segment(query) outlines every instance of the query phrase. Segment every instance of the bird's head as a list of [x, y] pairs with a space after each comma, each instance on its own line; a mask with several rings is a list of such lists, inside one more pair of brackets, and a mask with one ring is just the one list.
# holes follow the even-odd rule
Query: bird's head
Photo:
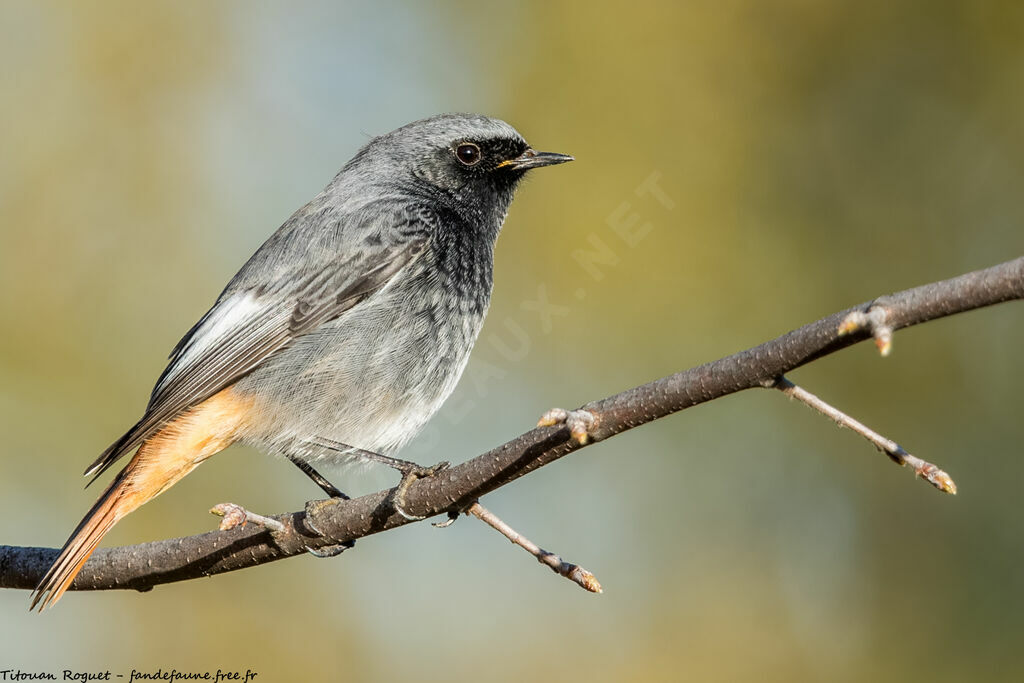
[[518, 131], [504, 121], [475, 114], [444, 114], [411, 123], [374, 139], [363, 148], [345, 170], [360, 169], [373, 174], [379, 169], [387, 183], [410, 184], [396, 189], [411, 189], [425, 193], [432, 199], [447, 205], [469, 219], [490, 224], [502, 221], [518, 183], [529, 170], [574, 160], [570, 155], [534, 151]]

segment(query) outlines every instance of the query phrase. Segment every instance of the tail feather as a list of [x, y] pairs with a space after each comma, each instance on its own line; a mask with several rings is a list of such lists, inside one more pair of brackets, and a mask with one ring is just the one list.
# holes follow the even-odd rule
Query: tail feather
[[104, 492], [79, 524], [63, 547], [57, 559], [40, 581], [33, 594], [30, 610], [35, 609], [38, 603], [40, 611], [56, 603], [67, 589], [102, 539], [118, 520], [130, 511], [122, 511], [118, 504], [123, 496], [128, 468], [121, 472]]
[[57, 559], [42, 578], [34, 590], [30, 610], [39, 606], [40, 611], [54, 605], [68, 589], [102, 539], [119, 520], [170, 487], [209, 457], [230, 445], [236, 438], [250, 405], [248, 400], [235, 396], [228, 388], [182, 415], [143, 442], [126, 467], [118, 474], [79, 524], [63, 547]]
[[91, 485], [116, 462], [160, 430], [161, 423], [147, 416], [138, 422], [127, 432], [105, 450], [84, 472], [84, 476], [91, 477], [86, 487]]

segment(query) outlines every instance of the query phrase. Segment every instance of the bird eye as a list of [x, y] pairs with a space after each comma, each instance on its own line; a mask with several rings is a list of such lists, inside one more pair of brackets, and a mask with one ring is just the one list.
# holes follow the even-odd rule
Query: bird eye
[[481, 153], [480, 149], [476, 144], [470, 143], [462, 143], [456, 148], [455, 152], [457, 157], [461, 163], [467, 166], [472, 166], [477, 164], [481, 158]]

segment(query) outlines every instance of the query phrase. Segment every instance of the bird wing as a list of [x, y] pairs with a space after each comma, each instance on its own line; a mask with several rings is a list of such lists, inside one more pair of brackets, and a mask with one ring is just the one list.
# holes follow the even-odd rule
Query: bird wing
[[419, 257], [428, 242], [425, 234], [418, 234], [400, 244], [328, 257], [322, 249], [314, 267], [303, 258], [302, 265], [288, 269], [274, 268], [273, 282], [255, 282], [247, 270], [260, 255], [259, 251], [240, 272], [210, 310], [175, 347], [167, 368], [158, 381], [144, 416], [137, 424], [102, 454], [85, 472], [86, 476], [94, 475], [93, 481], [120, 458], [141, 444], [176, 416], [237, 381], [297, 338], [338, 317], [387, 285], [399, 271]]

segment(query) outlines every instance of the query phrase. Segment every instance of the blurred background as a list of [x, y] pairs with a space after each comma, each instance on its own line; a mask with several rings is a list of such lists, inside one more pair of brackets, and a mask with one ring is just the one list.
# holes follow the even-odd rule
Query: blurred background
[[[507, 119], [539, 149], [573, 153], [577, 162], [534, 176], [518, 194], [498, 245], [496, 288], [488, 322], [457, 394], [404, 456], [426, 462], [463, 460], [520, 434], [552, 405], [571, 407], [749, 346], [871, 297], [1010, 260], [1024, 252], [1024, 41], [1021, 3], [889, 3], [732, 0], [679, 3], [567, 3], [110, 2], [83, 4], [14, 1], [0, 10], [0, 443], [0, 544], [59, 546], [94, 499], [79, 472], [137, 418], [171, 348], [251, 253], [291, 212], [312, 197], [369, 137], [439, 111], [477, 111]], [[887, 360], [866, 343], [798, 370], [791, 378], [953, 474], [961, 494], [943, 497], [855, 436], [775, 393], [746, 392], [670, 417], [571, 456], [489, 496], [484, 504], [534, 541], [595, 572], [606, 590], [586, 595], [471, 518], [440, 532], [423, 523], [366, 540], [338, 559], [298, 558], [242, 572], [134, 593], [68, 594], [55, 611], [30, 616], [25, 591], [0, 591], [0, 670], [255, 670], [261, 683], [297, 680], [663, 680], [908, 681], [1019, 680], [1024, 673], [1024, 544], [1021, 382], [1024, 308], [1007, 304], [900, 332]], [[105, 544], [126, 544], [207, 531], [218, 523], [205, 510], [227, 500], [266, 514], [296, 509], [320, 492], [288, 463], [235, 447], [117, 526]], [[356, 469], [329, 473], [350, 494], [394, 485], [391, 471]], [[572, 252], [604, 245], [609, 263], [585, 268]], [[612, 226], [635, 219], [631, 240]], [[540, 317], [538, 300], [558, 307]]]

